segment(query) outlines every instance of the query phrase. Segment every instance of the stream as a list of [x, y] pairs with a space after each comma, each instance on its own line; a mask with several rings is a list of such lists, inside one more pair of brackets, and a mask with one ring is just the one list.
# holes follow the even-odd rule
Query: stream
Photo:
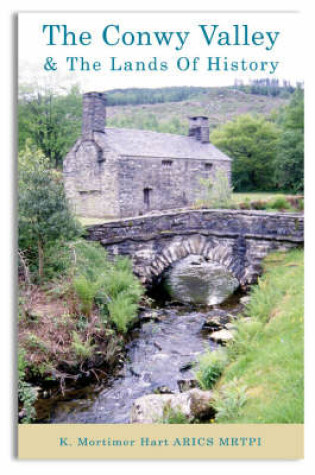
[[[184, 391], [196, 385], [194, 370], [199, 355], [207, 349], [214, 350], [218, 345], [210, 340], [209, 333], [204, 327], [208, 318], [214, 315], [237, 315], [243, 308], [239, 301], [243, 293], [235, 290], [237, 286], [234, 278], [218, 269], [198, 257], [193, 259], [188, 259], [184, 266], [182, 261], [165, 275], [164, 281], [155, 291], [155, 308], [146, 309], [141, 312], [139, 326], [131, 331], [129, 341], [126, 346], [126, 359], [121, 369], [108, 381], [67, 392], [65, 396], [40, 400], [37, 406], [38, 422], [45, 423], [129, 423], [131, 406], [136, 399], [142, 396], [156, 392], [161, 393], [176, 393]], [[159, 298], [163, 294], [162, 288], [172, 288], [172, 302]]]

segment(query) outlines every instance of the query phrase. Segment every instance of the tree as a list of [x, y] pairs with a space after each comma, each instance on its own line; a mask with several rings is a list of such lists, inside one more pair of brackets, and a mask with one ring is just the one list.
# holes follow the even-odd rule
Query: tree
[[211, 135], [211, 141], [220, 149], [225, 152], [233, 159], [232, 164], [232, 180], [235, 191], [263, 191], [272, 190], [275, 186], [275, 161], [277, 149], [277, 143], [279, 135], [279, 130], [275, 124], [267, 120], [262, 116], [254, 116], [246, 114], [238, 116], [221, 127], [214, 130]]
[[276, 160], [277, 179], [279, 188], [284, 191], [293, 192], [303, 192], [304, 186], [304, 95], [302, 89], [297, 89], [294, 94], [288, 106], [283, 109], [279, 116], [279, 124], [282, 129], [281, 136], [278, 145]]
[[49, 158], [51, 166], [58, 168], [62, 165], [63, 158], [80, 134], [82, 101], [81, 94], [77, 86], [73, 86], [69, 93], [62, 95], [55, 95], [50, 91], [41, 92], [23, 88], [19, 98], [18, 115], [19, 139], [19, 150], [23, 150], [27, 141], [31, 139], [32, 143], [39, 149]]
[[64, 192], [62, 180], [59, 173], [49, 167], [49, 161], [42, 153], [27, 146], [24, 152], [19, 154], [19, 185], [18, 194], [19, 216], [18, 222], [19, 226], [19, 247], [30, 262], [35, 264], [40, 280], [44, 275], [44, 261], [47, 248], [57, 243], [59, 247], [64, 242], [71, 239], [78, 234], [79, 228], [69, 209]]

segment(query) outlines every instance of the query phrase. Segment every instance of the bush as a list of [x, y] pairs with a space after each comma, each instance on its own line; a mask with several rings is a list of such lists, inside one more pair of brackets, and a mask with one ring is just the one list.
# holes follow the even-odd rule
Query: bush
[[239, 203], [238, 206], [240, 209], [245, 210], [250, 210], [251, 208], [251, 201], [249, 197], [247, 196], [244, 201]]
[[228, 362], [227, 354], [224, 349], [220, 349], [213, 351], [208, 351], [199, 358], [198, 365], [199, 366], [198, 370], [195, 374], [198, 382], [203, 389], [211, 389], [215, 383], [221, 375], [224, 369]]
[[278, 196], [268, 203], [268, 207], [271, 209], [280, 210], [286, 210], [291, 209], [291, 205], [290, 204], [287, 200], [285, 196]]
[[34, 273], [41, 282], [45, 278], [46, 255], [52, 247], [56, 250], [49, 256], [58, 260], [58, 248], [80, 234], [81, 229], [71, 212], [65, 194], [61, 175], [49, 167], [48, 159], [39, 151], [27, 146], [25, 150], [19, 154], [18, 213], [19, 240], [18, 245]]
[[93, 306], [94, 300], [98, 290], [99, 290], [100, 282], [93, 282], [89, 280], [83, 275], [80, 275], [74, 279], [73, 286], [76, 293], [80, 301], [81, 305], [81, 309], [84, 315], [89, 316], [91, 313]]
[[215, 391], [213, 399], [213, 406], [216, 412], [216, 422], [223, 422], [232, 418], [235, 418], [239, 416], [241, 410], [247, 401], [247, 397], [246, 392], [247, 388], [244, 384], [243, 387], [238, 380], [234, 379], [226, 385], [222, 387], [220, 391]]
[[93, 353], [94, 346], [93, 346], [90, 337], [87, 341], [83, 342], [79, 334], [75, 331], [72, 332], [72, 336], [73, 342], [72, 340], [71, 346], [76, 356], [82, 361], [83, 361], [91, 357]]
[[75, 273], [84, 275], [87, 279], [94, 282], [99, 280], [100, 276], [104, 274], [109, 271], [112, 267], [112, 263], [108, 259], [106, 250], [98, 243], [94, 243], [81, 240], [74, 242], [71, 248], [73, 256], [73, 260], [75, 267]]
[[199, 204], [205, 206], [209, 208], [218, 209], [228, 209], [234, 207], [234, 203], [232, 198], [232, 194], [233, 190], [229, 183], [228, 178], [223, 170], [219, 169], [216, 173], [214, 179], [211, 178], [207, 179], [201, 179], [200, 182], [202, 186], [201, 194], [201, 198], [202, 199], [198, 200]]
[[238, 208], [244, 210], [248, 209], [261, 210], [277, 210], [282, 211], [286, 210], [291, 211], [296, 210], [303, 211], [304, 207], [304, 201], [303, 196], [299, 195], [294, 196], [286, 195], [271, 195], [267, 196], [257, 199], [258, 197], [256, 193], [251, 196], [246, 196], [243, 201], [236, 203]]
[[25, 373], [28, 363], [25, 358], [26, 353], [24, 349], [20, 349], [18, 353], [18, 396], [19, 400], [22, 405], [23, 409], [23, 416], [21, 422], [24, 423], [30, 423], [35, 418], [36, 414], [34, 404], [37, 398], [37, 394], [36, 392], [29, 383], [25, 381]]
[[189, 421], [185, 414], [180, 411], [179, 409], [177, 410], [173, 409], [169, 404], [166, 404], [163, 410], [163, 417], [161, 423], [166, 424], [187, 424], [190, 422]]
[[108, 303], [108, 308], [110, 320], [115, 326], [119, 332], [126, 333], [129, 327], [136, 317], [138, 307], [137, 303], [133, 301], [132, 297], [126, 292], [117, 295], [112, 301]]
[[304, 198], [300, 198], [299, 200], [298, 198], [298, 203], [297, 207], [299, 211], [304, 211]]
[[90, 314], [94, 304], [99, 310], [103, 324], [112, 323], [119, 332], [126, 333], [137, 314], [138, 304], [142, 296], [144, 291], [139, 281], [133, 274], [131, 261], [126, 258], [118, 258], [112, 262], [108, 261], [106, 251], [98, 244], [83, 242], [78, 242], [74, 248], [77, 276], [74, 280], [74, 288], [81, 302], [82, 310], [86, 315]]
[[70, 243], [62, 243], [58, 242], [58, 243], [47, 245], [45, 250], [44, 271], [45, 279], [48, 281], [57, 278], [61, 275], [66, 275], [71, 267], [72, 260], [71, 245]]
[[120, 270], [115, 267], [110, 274], [104, 275], [102, 282], [107, 294], [109, 295], [111, 299], [115, 299], [117, 297], [122, 293], [128, 293], [128, 294], [132, 300], [138, 301], [142, 294], [141, 290], [141, 286], [135, 278], [131, 271]]
[[251, 204], [251, 209], [258, 210], [266, 210], [266, 209], [268, 205], [266, 201], [262, 200], [256, 200], [258, 201], [253, 201]]

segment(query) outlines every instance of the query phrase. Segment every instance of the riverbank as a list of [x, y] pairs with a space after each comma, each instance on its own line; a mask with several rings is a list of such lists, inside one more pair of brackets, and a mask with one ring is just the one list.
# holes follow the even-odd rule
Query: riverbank
[[78, 240], [67, 245], [58, 255], [58, 264], [62, 263], [63, 271], [44, 282], [33, 282], [29, 279], [20, 282], [18, 339], [19, 345], [18, 361], [19, 381], [19, 421], [28, 423], [38, 419], [34, 406], [38, 398], [49, 398], [58, 393], [63, 395], [75, 387], [86, 385], [88, 382], [106, 380], [123, 361], [128, 330], [137, 319], [139, 303], [143, 297], [144, 290], [139, 281], [133, 274], [130, 260], [121, 258], [109, 261], [106, 253], [101, 246]]
[[264, 262], [264, 274], [257, 287], [252, 287], [251, 298], [244, 311], [246, 316], [236, 323], [235, 340], [226, 349], [229, 362], [214, 388], [215, 394], [215, 408], [217, 412], [214, 422], [221, 423], [303, 423], [303, 326], [304, 254], [302, 250], [295, 250], [286, 254], [278, 253], [269, 255]]

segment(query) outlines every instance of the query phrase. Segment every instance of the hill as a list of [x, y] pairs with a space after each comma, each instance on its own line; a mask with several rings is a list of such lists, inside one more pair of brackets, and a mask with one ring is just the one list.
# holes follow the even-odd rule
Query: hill
[[[268, 87], [244, 87], [215, 87], [211, 88], [191, 87], [174, 87], [150, 89], [139, 89], [133, 88], [121, 90], [116, 89], [107, 91], [107, 126], [152, 130], [153, 131], [186, 135], [188, 131], [188, 117], [195, 115], [209, 115], [211, 130], [236, 116], [247, 113], [269, 115], [283, 106], [288, 104], [294, 89], [280, 87], [276, 88]], [[24, 150], [26, 142], [29, 139], [50, 158], [52, 164], [57, 168], [61, 167], [63, 158], [81, 133], [82, 101], [82, 94], [78, 87], [74, 86], [70, 91], [60, 94], [49, 92], [42, 92], [20, 85], [18, 109], [19, 150]]]
[[[185, 134], [189, 131], [187, 117], [195, 115], [207, 115], [210, 119], [210, 125], [212, 129], [238, 115], [248, 113], [269, 115], [274, 111], [289, 103], [290, 95], [285, 97], [254, 94], [233, 88], [217, 88], [190, 88], [183, 94], [174, 96], [174, 93], [167, 93], [168, 88], [156, 90], [143, 90], [143, 102], [152, 101], [158, 101], [154, 103], [129, 104], [117, 105], [117, 91], [108, 91], [107, 124], [109, 126], [145, 129], [163, 132]], [[121, 91], [119, 96], [123, 102], [124, 91]], [[161, 98], [162, 90], [166, 92]], [[180, 101], [182, 96], [187, 98]], [[131, 94], [130, 90], [124, 94]], [[155, 92], [159, 91], [159, 97]], [[167, 100], [174, 97], [175, 100]], [[174, 92], [174, 88], [169, 88]]]

